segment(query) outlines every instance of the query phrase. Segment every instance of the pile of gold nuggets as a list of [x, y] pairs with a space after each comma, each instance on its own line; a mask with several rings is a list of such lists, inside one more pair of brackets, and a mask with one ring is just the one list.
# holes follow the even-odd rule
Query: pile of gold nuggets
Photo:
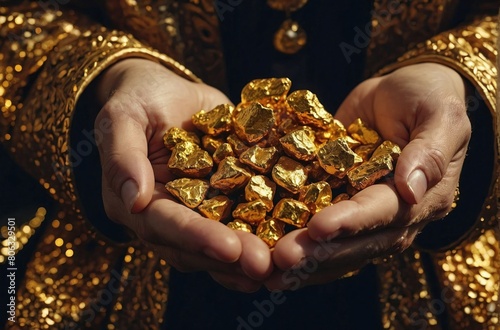
[[401, 149], [390, 141], [383, 141], [377, 132], [369, 128], [358, 118], [346, 128], [324, 108], [315, 94], [307, 90], [297, 90], [288, 95], [292, 82], [287, 78], [254, 79], [244, 87], [241, 93], [241, 103], [234, 107], [228, 104], [222, 104], [207, 112], [202, 110], [192, 116], [192, 122], [201, 134], [175, 127], [168, 130], [164, 136], [164, 144], [171, 152], [167, 167], [178, 178], [165, 184], [167, 191], [188, 207], [195, 210], [207, 218], [225, 223], [230, 228], [254, 233], [272, 248], [283, 235], [290, 230], [305, 227], [311, 216], [330, 205], [346, 199], [392, 172]]

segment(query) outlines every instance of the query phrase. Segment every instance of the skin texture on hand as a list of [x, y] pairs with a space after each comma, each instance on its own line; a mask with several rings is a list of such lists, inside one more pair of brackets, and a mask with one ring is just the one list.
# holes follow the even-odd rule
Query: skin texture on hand
[[[401, 68], [388, 75], [367, 80], [356, 87], [342, 104], [335, 117], [347, 125], [359, 116], [371, 127], [380, 133], [383, 138], [397, 143], [402, 149], [395, 171], [394, 178], [374, 185], [358, 193], [349, 200], [340, 202], [321, 211], [310, 220], [306, 229], [297, 230], [283, 237], [277, 244], [273, 253], [273, 260], [277, 269], [265, 283], [269, 289], [287, 289], [328, 282], [336, 279], [348, 272], [359, 268], [373, 259], [404, 251], [428, 222], [444, 217], [450, 211], [471, 132], [470, 123], [466, 114], [464, 83], [460, 75], [451, 69], [438, 64], [426, 63]], [[301, 262], [315, 265], [313, 272], [296, 285], [286, 281], [286, 273], [300, 266]]]
[[[219, 222], [208, 220], [192, 210], [171, 199], [164, 188], [165, 183], [173, 179], [167, 168], [168, 154], [163, 144], [163, 134], [169, 127], [181, 127], [191, 130], [191, 116], [202, 109], [209, 110], [217, 105], [231, 102], [220, 91], [203, 84], [191, 82], [173, 73], [159, 64], [145, 59], [126, 59], [115, 64], [102, 74], [96, 84], [97, 98], [103, 106], [96, 119], [95, 126], [103, 137], [98, 145], [103, 173], [103, 199], [106, 212], [110, 219], [131, 228], [145, 244], [153, 248], [170, 264], [182, 271], [208, 271], [216, 281], [229, 288], [242, 291], [256, 291], [262, 284], [262, 279], [266, 278], [272, 270], [271, 256], [267, 245], [255, 236], [247, 233], [233, 231]], [[105, 120], [110, 125], [100, 125]]]

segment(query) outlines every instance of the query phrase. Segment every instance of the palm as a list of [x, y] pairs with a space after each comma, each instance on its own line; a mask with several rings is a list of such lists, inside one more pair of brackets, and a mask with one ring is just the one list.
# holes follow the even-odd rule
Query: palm
[[[391, 140], [401, 146], [403, 150], [396, 167], [394, 181], [374, 185], [358, 193], [348, 201], [340, 202], [321, 211], [310, 220], [307, 229], [291, 233], [278, 242], [272, 259], [280, 269], [286, 270], [302, 259], [316, 255], [322, 248], [318, 241], [330, 241], [335, 247], [325, 260], [320, 262], [316, 273], [301, 285], [328, 282], [374, 258], [402, 251], [410, 245], [416, 235], [427, 222], [442, 217], [449, 211], [465, 155], [470, 133], [470, 124], [465, 113], [465, 92], [461, 77], [450, 69], [433, 64], [420, 64], [400, 69], [386, 76], [368, 80], [359, 85], [346, 99], [335, 116], [346, 125], [360, 116], [370, 127], [378, 131], [384, 139]], [[275, 273], [266, 285], [272, 288], [286, 288], [281, 281], [279, 273]]]

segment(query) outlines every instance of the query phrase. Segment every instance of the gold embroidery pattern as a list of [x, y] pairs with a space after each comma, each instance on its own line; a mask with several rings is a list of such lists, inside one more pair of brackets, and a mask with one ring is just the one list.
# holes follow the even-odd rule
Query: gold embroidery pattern
[[16, 323], [7, 322], [7, 329], [91, 329], [105, 318], [107, 307], [114, 298], [112, 291], [111, 280], [113, 275], [111, 271], [116, 259], [124, 252], [117, 248], [95, 239], [82, 221], [71, 221], [76, 219], [74, 214], [59, 212], [56, 219], [52, 220], [36, 250], [34, 257], [28, 265], [23, 282], [19, 286], [17, 294]]
[[382, 324], [384, 329], [440, 329], [438, 322], [433, 312], [432, 299], [422, 265], [420, 252], [410, 248], [402, 254], [395, 256], [387, 263], [382, 263], [377, 265], [377, 271], [379, 275], [380, 297], [382, 312]]
[[127, 252], [123, 259], [124, 264], [121, 275], [122, 283], [119, 289], [119, 293], [106, 329], [160, 329], [163, 322], [167, 305], [170, 267], [153, 252], [145, 249], [143, 245], [128, 246]]
[[451, 319], [451, 329], [495, 329], [499, 328], [500, 306], [498, 297], [499, 291], [500, 275], [498, 271], [500, 264], [500, 246], [498, 240], [498, 234], [496, 230], [491, 229], [485, 231], [477, 240], [441, 254], [436, 255], [434, 259], [442, 288], [446, 288], [448, 292], [441, 297], [447, 305]]
[[453, 0], [421, 1], [395, 0], [375, 0], [374, 4], [371, 27], [372, 27], [371, 39], [367, 51], [367, 66], [372, 74], [383, 66], [394, 61], [406, 51], [414, 47], [417, 43], [422, 42], [438, 33], [440, 28], [448, 23], [443, 21], [444, 13], [452, 11], [458, 1]]

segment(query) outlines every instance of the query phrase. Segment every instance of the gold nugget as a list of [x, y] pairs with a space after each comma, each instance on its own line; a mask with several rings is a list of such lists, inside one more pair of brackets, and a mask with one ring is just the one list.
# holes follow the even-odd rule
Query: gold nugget
[[364, 160], [362, 161], [368, 161], [370, 158], [372, 154], [377, 147], [377, 145], [375, 144], [364, 144], [366, 145], [361, 145], [353, 150], [358, 155]]
[[267, 135], [275, 123], [273, 111], [271, 108], [265, 107], [259, 103], [255, 102], [243, 107], [240, 112], [236, 113], [234, 120], [234, 126], [235, 132], [240, 139], [249, 143], [255, 143], [259, 141]]
[[306, 166], [308, 176], [312, 182], [323, 181], [327, 181], [330, 177], [331, 175], [324, 170], [321, 166], [319, 162], [319, 161], [316, 160], [311, 162]]
[[367, 127], [363, 121], [358, 117], [354, 122], [350, 124], [347, 130], [350, 135], [355, 139], [359, 141], [363, 144], [371, 144], [378, 145], [380, 142], [380, 136], [376, 131], [372, 129]]
[[186, 176], [196, 178], [200, 178], [206, 176], [212, 169], [213, 165], [213, 161], [209, 154], [204, 150], [201, 149], [198, 145], [188, 141], [177, 143], [173, 149], [168, 162], [168, 167], [171, 171], [173, 173], [178, 176]]
[[318, 149], [318, 160], [325, 171], [339, 178], [343, 178], [347, 173], [348, 170], [361, 163], [363, 159], [350, 149], [345, 140], [346, 139], [340, 138], [328, 142]]
[[216, 164], [218, 164], [224, 159], [230, 156], [234, 156], [234, 153], [232, 148], [230, 144], [228, 143], [222, 143], [215, 151], [213, 155], [213, 159]]
[[303, 187], [300, 190], [299, 197], [299, 201], [303, 202], [310, 210], [311, 214], [315, 214], [324, 208], [330, 205], [332, 198], [332, 191], [330, 185], [324, 181], [319, 181], [321, 182], [316, 182]]
[[245, 198], [248, 202], [256, 200], [260, 200], [265, 204], [267, 212], [273, 210], [273, 201], [276, 190], [276, 185], [273, 181], [266, 177], [261, 175], [257, 175], [252, 177], [248, 183], [245, 188]]
[[291, 86], [291, 81], [287, 78], [270, 78], [266, 79], [257, 79], [253, 80], [243, 87], [241, 94], [241, 99], [242, 103], [247, 103], [255, 101], [263, 101], [260, 103], [276, 103], [285, 100]]
[[359, 166], [348, 172], [347, 176], [351, 185], [358, 190], [361, 190], [373, 184], [379, 179], [388, 174], [393, 170], [392, 159], [391, 154], [385, 154], [380, 156], [362, 164]]
[[215, 188], [221, 190], [224, 194], [228, 194], [246, 185], [250, 179], [253, 174], [245, 168], [235, 157], [229, 156], [221, 161], [218, 166], [217, 170], [210, 179], [210, 185]]
[[328, 112], [325, 109], [315, 94], [307, 90], [299, 90], [290, 94], [287, 99], [287, 102], [291, 108], [295, 112], [300, 123], [304, 125], [312, 125], [316, 127], [326, 129], [333, 121], [333, 116]]
[[210, 111], [206, 112], [202, 110], [192, 116], [192, 123], [200, 130], [206, 134], [213, 135], [218, 135], [224, 132], [230, 131], [232, 127], [232, 113], [234, 109], [233, 105], [226, 104], [222, 104], [217, 106]]
[[257, 145], [251, 147], [245, 151], [240, 154], [239, 160], [243, 163], [247, 165], [256, 171], [260, 173], [265, 173], [269, 172], [276, 162], [279, 156], [277, 148], [273, 146], [267, 148], [263, 148]]
[[201, 140], [202, 145], [205, 150], [210, 153], [213, 154], [218, 147], [223, 143], [225, 142], [222, 138], [218, 138], [208, 135], [204, 135]]
[[173, 127], [166, 131], [163, 138], [164, 144], [169, 150], [173, 149], [177, 143], [188, 141], [198, 145], [200, 144], [200, 140], [196, 134], [192, 132], [188, 132], [181, 128]]
[[389, 154], [392, 158], [395, 163], [398, 159], [400, 154], [401, 154], [401, 150], [399, 146], [396, 144], [388, 140], [386, 140], [374, 151], [371, 158], [376, 158], [384, 154]]
[[294, 226], [299, 228], [303, 228], [307, 223], [310, 216], [310, 212], [308, 207], [303, 203], [299, 201], [289, 198], [284, 198], [277, 203], [273, 211], [273, 217], [286, 223]]
[[288, 157], [282, 155], [272, 170], [272, 177], [275, 182], [282, 187], [289, 191], [293, 193], [297, 193], [307, 180], [307, 173], [305, 167], [301, 164]]
[[167, 190], [170, 193], [185, 205], [190, 208], [194, 208], [198, 206], [204, 199], [209, 188], [209, 183], [205, 180], [185, 178], [181, 178], [168, 182], [165, 186]]
[[228, 223], [227, 226], [228, 227], [233, 230], [238, 230], [250, 233], [254, 232], [253, 231], [252, 226], [249, 224], [240, 219], [234, 219], [234, 220]]
[[293, 131], [284, 136], [279, 140], [282, 146], [286, 153], [292, 157], [298, 160], [305, 161], [310, 161], [316, 157], [316, 152], [315, 135], [313, 130], [308, 127], [304, 127]]
[[228, 142], [231, 146], [233, 150], [238, 157], [245, 151], [249, 148], [239, 137], [234, 134], [230, 134], [227, 138], [227, 144]]
[[233, 218], [238, 218], [243, 220], [251, 224], [257, 224], [265, 219], [267, 208], [264, 202], [260, 200], [255, 200], [250, 202], [238, 204], [235, 209], [232, 213]]
[[203, 202], [198, 207], [198, 211], [207, 218], [212, 220], [219, 221], [227, 218], [230, 213], [231, 209], [232, 201], [226, 196], [222, 195], [218, 195], [210, 199], [201, 201]]
[[340, 121], [336, 119], [333, 119], [333, 120], [326, 128], [317, 130], [316, 132], [316, 136], [317, 140], [323, 143], [327, 141], [332, 139], [336, 139], [342, 137], [347, 137], [346, 129]]
[[256, 235], [261, 239], [271, 248], [275, 246], [278, 240], [284, 236], [284, 223], [275, 219], [271, 218], [270, 219], [266, 219], [260, 222], [256, 230]]

